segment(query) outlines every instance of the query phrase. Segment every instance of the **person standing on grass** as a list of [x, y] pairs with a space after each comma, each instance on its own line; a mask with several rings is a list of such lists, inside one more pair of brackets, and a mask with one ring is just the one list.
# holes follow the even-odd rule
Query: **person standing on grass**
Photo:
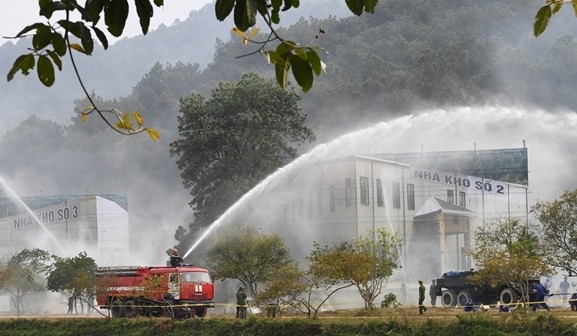
[[242, 287], [239, 287], [236, 296], [237, 299], [236, 318], [243, 319], [247, 318], [246, 317], [247, 307], [247, 294], [246, 290]]
[[536, 296], [536, 301], [532, 306], [532, 311], [536, 311], [539, 306], [544, 307], [547, 311], [551, 311], [549, 307], [544, 300], [545, 300], [545, 297], [548, 293], [544, 286], [540, 283], [535, 284]]
[[419, 285], [419, 303], [418, 301], [419, 307], [419, 314], [423, 314], [427, 309], [424, 305], [426, 287], [423, 285], [422, 279], [418, 281]]
[[73, 298], [72, 296], [68, 298], [68, 312], [66, 313], [71, 314], [73, 313], [74, 300], [74, 296]]
[[567, 282], [567, 277], [564, 277], [564, 280], [559, 284], [560, 292], [560, 293], [562, 297], [562, 302], [564, 305], [567, 301], [567, 297], [569, 293], [569, 289], [570, 285], [568, 281]]
[[429, 289], [429, 293], [431, 301], [431, 306], [434, 307], [436, 306], [437, 290], [436, 280], [434, 279], [433, 279]]

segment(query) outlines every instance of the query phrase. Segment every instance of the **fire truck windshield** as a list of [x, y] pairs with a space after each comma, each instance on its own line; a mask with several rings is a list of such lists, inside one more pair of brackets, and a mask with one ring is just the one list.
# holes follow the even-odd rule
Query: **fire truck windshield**
[[210, 283], [211, 281], [209, 274], [210, 273], [204, 272], [183, 272], [179, 274], [181, 274], [181, 278], [182, 282], [197, 282]]

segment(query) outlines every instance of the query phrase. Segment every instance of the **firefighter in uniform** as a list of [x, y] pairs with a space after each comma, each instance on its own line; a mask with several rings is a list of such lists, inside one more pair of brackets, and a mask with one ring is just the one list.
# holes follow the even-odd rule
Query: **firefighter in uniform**
[[434, 279], [433, 279], [429, 289], [429, 293], [432, 307], [436, 307], [437, 289], [436, 280]]
[[178, 255], [178, 251], [176, 247], [177, 246], [173, 247], [170, 253], [170, 265], [173, 267], [181, 266], [184, 260]]
[[419, 308], [419, 314], [423, 314], [428, 309], [424, 306], [425, 294], [426, 289], [425, 287], [422, 280], [420, 280], [418, 281], [419, 285], [419, 302], [418, 300]]
[[236, 318], [244, 319], [246, 318], [247, 306], [247, 294], [246, 290], [242, 287], [239, 287], [239, 288], [236, 295], [237, 302], [236, 311]]

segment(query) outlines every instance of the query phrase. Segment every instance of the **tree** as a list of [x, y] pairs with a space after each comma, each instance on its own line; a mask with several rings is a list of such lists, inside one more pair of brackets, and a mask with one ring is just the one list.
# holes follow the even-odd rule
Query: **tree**
[[[251, 189], [267, 176], [297, 156], [297, 145], [315, 139], [313, 132], [305, 125], [306, 115], [301, 113], [298, 103], [301, 98], [293, 91], [287, 91], [275, 85], [272, 80], [267, 80], [255, 74], [246, 74], [239, 82], [221, 83], [212, 91], [212, 97], [206, 101], [199, 93], [180, 98], [179, 138], [170, 145], [171, 154], [178, 156], [177, 165], [186, 188], [190, 188], [192, 197], [190, 204], [194, 211], [195, 222], [191, 224], [191, 235], [196, 228], [206, 226], [212, 222], [245, 193]], [[191, 237], [185, 235], [178, 238], [181, 242]]]
[[67, 298], [72, 297], [74, 301], [80, 300], [81, 304], [81, 312], [83, 312], [83, 302], [91, 305], [95, 295], [95, 290], [96, 282], [95, 273], [97, 266], [93, 258], [87, 256], [86, 252], [80, 252], [77, 256], [70, 258], [56, 258], [56, 262], [53, 264], [53, 268], [48, 275], [46, 288], [51, 291], [60, 293]]
[[[488, 225], [479, 227], [475, 234], [475, 247], [468, 252], [480, 268], [476, 274], [470, 277], [470, 281], [481, 286], [488, 284], [492, 286], [505, 282], [513, 282], [521, 284], [527, 284], [529, 279], [546, 275], [552, 273], [552, 267], [547, 263], [547, 259], [544, 253], [544, 247], [540, 242], [534, 228], [516, 219], [512, 219], [502, 222], [498, 221]], [[528, 298], [527, 285], [521, 285], [521, 301], [526, 302]]]
[[350, 279], [357, 288], [365, 304], [365, 309], [372, 309], [374, 300], [380, 295], [389, 278], [397, 267], [398, 254], [396, 250], [399, 244], [399, 240], [396, 236], [392, 235], [382, 228], [368, 235], [357, 239], [351, 252], [352, 261], [356, 267], [352, 267], [353, 272]]
[[41, 275], [46, 274], [50, 271], [51, 265], [51, 260], [55, 257], [46, 251], [39, 249], [24, 249], [12, 256], [7, 262], [0, 264], [0, 291], [6, 292], [10, 294], [11, 301], [16, 310], [18, 317], [24, 312], [23, 298], [31, 293], [43, 291], [44, 287]]
[[551, 265], [568, 273], [568, 276], [577, 276], [577, 190], [566, 191], [557, 199], [552, 202], [538, 201], [532, 210], [536, 217], [543, 226], [542, 230], [544, 238], [544, 243], [548, 252], [547, 262]]
[[384, 230], [380, 229], [364, 237], [360, 237], [354, 242], [341, 242], [330, 245], [321, 246], [318, 242], [314, 242], [314, 250], [307, 258], [309, 265], [308, 270], [299, 270], [296, 264], [289, 264], [282, 268], [266, 281], [266, 289], [258, 295], [261, 300], [279, 299], [283, 303], [304, 312], [310, 317], [315, 318], [321, 308], [334, 294], [343, 289], [355, 286], [363, 299], [366, 309], [372, 309], [374, 300], [381, 292], [396, 266], [397, 255], [395, 249], [399, 242], [397, 238]]
[[306, 271], [300, 270], [296, 264], [288, 264], [269, 277], [265, 283], [266, 289], [257, 296], [260, 300], [278, 299], [283, 303], [307, 314], [308, 318], [315, 318], [323, 305], [336, 293], [354, 285], [351, 281], [343, 281], [351, 271], [350, 264], [345, 264], [349, 258], [345, 257], [350, 249], [350, 245], [345, 242], [329, 246], [322, 247], [315, 242], [313, 251], [307, 258], [309, 265]]
[[254, 298], [258, 293], [258, 285], [263, 283], [276, 273], [279, 269], [291, 262], [289, 251], [281, 237], [275, 234], [264, 234], [246, 225], [240, 224], [218, 235], [208, 249], [206, 262], [214, 279], [237, 279], [248, 288]]

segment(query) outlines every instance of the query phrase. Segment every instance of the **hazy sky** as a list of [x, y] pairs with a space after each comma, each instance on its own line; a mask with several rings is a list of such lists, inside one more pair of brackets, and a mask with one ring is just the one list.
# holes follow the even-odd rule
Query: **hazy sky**
[[[3, 9], [0, 13], [0, 46], [9, 40], [3, 37], [10, 37], [15, 35], [26, 26], [36, 22], [43, 22], [43, 18], [38, 15], [38, 0], [20, 0], [18, 1], [10, 1], [10, 10]], [[150, 24], [149, 30], [153, 30], [163, 23], [168, 26], [172, 24], [175, 19], [183, 20], [188, 17], [190, 11], [198, 9], [213, 1], [211, 0], [165, 0], [165, 7], [159, 8], [154, 7], [155, 12]], [[132, 18], [127, 24], [125, 37], [133, 36], [141, 33], [136, 16], [136, 12], [133, 6], [134, 2], [130, 1]], [[3, 5], [7, 5], [8, 0], [0, 0]]]

